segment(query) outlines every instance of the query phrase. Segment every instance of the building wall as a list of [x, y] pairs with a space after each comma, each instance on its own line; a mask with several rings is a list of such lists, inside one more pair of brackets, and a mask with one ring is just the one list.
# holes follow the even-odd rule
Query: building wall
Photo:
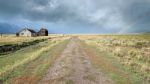
[[19, 34], [19, 36], [32, 36], [32, 33], [28, 30], [24, 29], [26, 30], [21, 31]]
[[39, 36], [48, 36], [48, 30], [44, 29], [41, 29], [38, 33]]
[[37, 35], [37, 33], [32, 33], [31, 36], [36, 37]]

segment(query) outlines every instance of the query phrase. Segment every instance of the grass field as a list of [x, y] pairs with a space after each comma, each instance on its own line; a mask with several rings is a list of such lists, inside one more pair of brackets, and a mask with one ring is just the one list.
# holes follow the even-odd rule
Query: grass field
[[[135, 81], [135, 84], [141, 80], [145, 80], [149, 82], [150, 82], [150, 35], [95, 35], [91, 36], [81, 36], [80, 39], [81, 39], [87, 43], [89, 45], [93, 47], [100, 52], [101, 55], [98, 55], [98, 58], [97, 56], [95, 60], [93, 57], [94, 63], [95, 63], [97, 59], [97, 64], [99, 64], [98, 68], [99, 67], [101, 67], [105, 71], [114, 79], [120, 84], [122, 84], [126, 79], [127, 81], [129, 76], [126, 77], [127, 74], [125, 72], [123, 76], [122, 71], [130, 73], [130, 74], [127, 75], [133, 74], [132, 76], [133, 78], [132, 82]], [[110, 61], [111, 65], [107, 64], [108, 63], [103, 63], [103, 58], [107, 60], [108, 58]], [[118, 71], [121, 66], [124, 70], [122, 70]], [[113, 65], [117, 67], [114, 67], [110, 68]], [[107, 69], [104, 69], [108, 67], [111, 70]], [[118, 65], [119, 62], [122, 65]], [[122, 67], [123, 64], [124, 67]], [[118, 63], [115, 62], [117, 61]], [[118, 70], [116, 70], [117, 68]], [[122, 76], [120, 75], [122, 74]], [[123, 80], [121, 79], [125, 79]], [[118, 80], [119, 79], [121, 80]]]
[[53, 35], [47, 36], [33, 37], [17, 37], [13, 34], [9, 34], [11, 35], [7, 34], [6, 34], [1, 37], [0, 38], [0, 45], [5, 45], [10, 44], [8, 45], [13, 44], [21, 44], [23, 42], [27, 42], [41, 39], [45, 39], [59, 37], [63, 35]]
[[[58, 84], [57, 81], [62, 81], [62, 84], [77, 84], [82, 82], [81, 79], [89, 82], [90, 81], [97, 81], [95, 80], [102, 82], [97, 78], [108, 79], [103, 77], [103, 75], [91, 74], [98, 71], [106, 75], [106, 77], [110, 78], [114, 83], [111, 82], [110, 84], [149, 84], [150, 82], [150, 35], [53, 35], [46, 37], [16, 37], [13, 35], [7, 35], [0, 38], [0, 45], [14, 44], [18, 44], [31, 41], [38, 39], [49, 39], [42, 42], [22, 48], [19, 50], [4, 55], [0, 55], [0, 84], [14, 84], [37, 84], [41, 80], [46, 77], [45, 75], [49, 76], [54, 79], [49, 79], [49, 83], [57, 82], [53, 84]], [[52, 71], [56, 71], [51, 74], [48, 74], [48, 71]], [[57, 74], [56, 79], [55, 77], [55, 74]], [[55, 64], [57, 66], [51, 66]], [[83, 78], [77, 79], [83, 76]]]
[[[33, 67], [35, 67], [35, 70], [32, 72], [36, 74], [40, 71], [35, 71], [40, 69], [37, 68], [44, 68], [41, 70], [45, 70], [46, 66], [50, 65], [52, 63], [49, 63], [55, 58], [55, 54], [54, 57], [48, 54], [52, 53], [53, 52], [49, 52], [48, 51], [52, 49], [52, 48], [60, 43], [65, 45], [66, 41], [64, 40], [69, 38], [54, 38], [56, 39], [51, 39], [37, 44], [35, 45], [30, 46], [19, 50], [13, 53], [12, 53], [5, 55], [1, 55], [0, 60], [0, 81], [7, 81], [4, 83], [11, 83], [11, 78], [18, 76], [16, 77], [19, 77], [23, 75], [21, 74], [27, 75], [24, 71], [25, 67], [32, 68], [31, 67], [34, 69]], [[10, 43], [8, 42], [12, 43], [11, 42], [15, 43], [27, 41], [38, 39], [43, 39], [43, 37], [38, 37], [37, 38], [31, 37], [27, 38], [29, 37], [18, 37], [8, 36], [10, 37], [0, 38], [2, 39], [6, 39], [10, 38], [13, 39], [7, 42]], [[31, 63], [29, 62], [33, 63], [32, 62], [38, 66], [30, 65], [32, 66], [30, 67], [27, 64]], [[37, 62], [37, 64], [32, 61], [36, 60], [37, 59], [39, 59], [41, 60]], [[41, 65], [43, 64], [38, 65], [40, 61], [40, 63], [44, 62], [45, 64]], [[50, 57], [54, 58], [52, 59], [46, 60]], [[7, 41], [8, 40], [3, 40], [3, 42]], [[44, 37], [45, 38], [51, 38], [49, 37]], [[54, 53], [57, 54], [55, 51]], [[55, 49], [58, 50], [60, 49]], [[49, 53], [45, 53], [47, 52], [48, 52]], [[46, 57], [41, 57], [44, 56]], [[50, 62], [48, 62], [49, 60]], [[46, 63], [47, 61], [47, 65]], [[28, 70], [30, 69], [26, 69]], [[28, 72], [30, 71], [26, 71]], [[16, 39], [16, 42], [15, 41]]]

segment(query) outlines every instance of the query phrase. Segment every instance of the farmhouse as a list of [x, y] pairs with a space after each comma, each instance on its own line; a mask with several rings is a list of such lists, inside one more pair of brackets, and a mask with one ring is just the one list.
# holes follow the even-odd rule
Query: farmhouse
[[37, 34], [34, 30], [26, 28], [24, 29], [23, 29], [15, 34], [17, 35], [15, 36], [26, 36], [33, 37], [37, 36]]
[[31, 29], [27, 28], [23, 29], [15, 34], [17, 35], [15, 36], [27, 36], [31, 37], [40, 36], [48, 36], [48, 30], [44, 28], [41, 28], [39, 32], [37, 32]]
[[48, 30], [44, 28], [41, 28], [39, 32], [38, 31], [38, 36], [48, 36]]

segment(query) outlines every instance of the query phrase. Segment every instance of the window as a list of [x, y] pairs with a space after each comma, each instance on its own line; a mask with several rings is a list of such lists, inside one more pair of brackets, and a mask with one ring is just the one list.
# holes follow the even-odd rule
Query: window
[[21, 35], [24, 35], [24, 33], [21, 33]]

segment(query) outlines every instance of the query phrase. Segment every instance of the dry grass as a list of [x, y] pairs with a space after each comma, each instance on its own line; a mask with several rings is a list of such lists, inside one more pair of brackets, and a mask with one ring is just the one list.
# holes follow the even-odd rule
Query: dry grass
[[[135, 74], [140, 75], [139, 77], [139, 79], [141, 75], [141, 77], [148, 82], [150, 82], [150, 52], [150, 36], [148, 35], [97, 35], [93, 36], [80, 36], [78, 37], [87, 43], [87, 44], [92, 46], [96, 46], [97, 49], [102, 52], [105, 52], [112, 55], [113, 58], [117, 59], [118, 62], [123, 65], [130, 71]], [[105, 68], [105, 66], [108, 66], [108, 70], [111, 69], [116, 72], [118, 73], [120, 71], [116, 71], [116, 68], [112, 69], [111, 65], [107, 65], [105, 61], [104, 63], [102, 58], [95, 64], [101, 64], [98, 66], [102, 66], [100, 67]], [[95, 60], [94, 57], [90, 59], [94, 59], [95, 61], [95, 63], [98, 58], [95, 58]], [[100, 62], [102, 63], [99, 63]]]
[[62, 35], [51, 35], [47, 36], [33, 37], [16, 37], [16, 36], [12, 34], [13, 35], [5, 35], [2, 37], [0, 37], [0, 45], [13, 44], [18, 44], [23, 42], [27, 42], [35, 40], [43, 39], [54, 38], [62, 38]]
[[[3, 65], [0, 68], [1, 72], [0, 70], [1, 75], [0, 76], [0, 80], [4, 81], [7, 84], [11, 83], [12, 81], [16, 84], [20, 84], [26, 82], [30, 84], [35, 84], [35, 82], [39, 81], [39, 80], [45, 73], [49, 66], [56, 58], [63, 48], [60, 47], [66, 46], [65, 45], [65, 44], [61, 42], [65, 42], [63, 41], [69, 38], [62, 38], [62, 40], [53, 40], [42, 43], [39, 44], [35, 46], [31, 46], [16, 52], [17, 53], [8, 54], [11, 56], [5, 56], [2, 58], [0, 58], [1, 62], [0, 61], [0, 65]], [[53, 46], [60, 45], [62, 45], [58, 43], [62, 43], [63, 45], [63, 46], [59, 46], [53, 49], [52, 50]], [[55, 50], [57, 51], [54, 51]]]
[[67, 80], [65, 84], [75, 84], [73, 80]]
[[103, 57], [106, 55], [96, 53], [95, 50], [92, 50], [88, 48], [87, 47], [85, 51], [89, 54], [88, 55], [92, 61], [92, 62], [95, 66], [95, 67], [99, 69], [106, 74], [107, 74], [114, 80], [116, 80], [114, 81], [118, 84], [123, 84], [127, 83], [128, 84], [132, 84], [132, 79], [130, 79], [127, 73], [119, 69], [115, 66], [114, 66], [112, 62], [108, 61], [107, 58]]
[[87, 80], [94, 81], [95, 82], [96, 77], [92, 75], [87, 75], [83, 77], [83, 78]]
[[23, 42], [27, 42], [40, 39], [45, 39], [49, 37], [18, 37], [14, 36], [10, 36], [8, 37], [0, 37], [0, 45], [13, 44], [19, 44]]

